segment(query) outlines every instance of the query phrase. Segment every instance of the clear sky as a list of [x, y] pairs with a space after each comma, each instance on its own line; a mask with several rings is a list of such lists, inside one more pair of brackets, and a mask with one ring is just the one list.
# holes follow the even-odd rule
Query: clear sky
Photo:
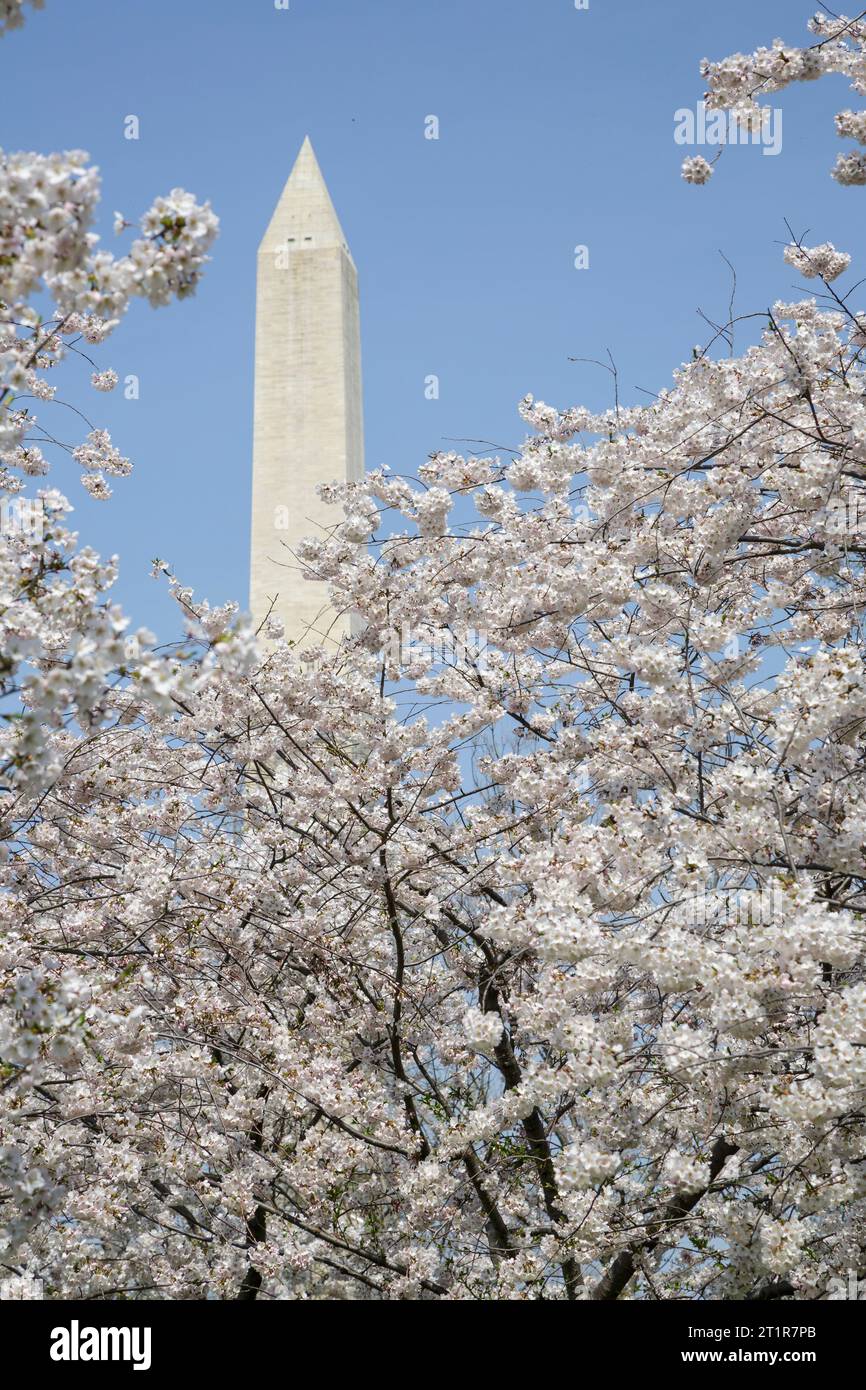
[[[838, 188], [828, 174], [839, 148], [832, 113], [858, 101], [840, 77], [782, 93], [784, 142], [778, 158], [754, 148], [727, 149], [709, 186], [690, 189], [678, 176], [684, 150], [673, 142], [674, 112], [700, 100], [699, 62], [780, 37], [804, 44], [809, 7], [790, 0], [593, 0], [584, 12], [570, 0], [294, 0], [282, 11], [270, 0], [48, 0], [23, 30], [0, 41], [1, 141], [7, 150], [85, 148], [104, 171], [103, 235], [111, 247], [114, 208], [133, 220], [157, 194], [179, 185], [211, 201], [223, 221], [212, 264], [195, 300], [157, 312], [138, 302], [98, 360], [141, 379], [139, 401], [95, 395], [83, 375], [77, 396], [66, 372], [65, 395], [108, 427], [136, 470], [103, 505], [85, 498], [72, 463], [61, 464], [56, 479], [74, 502], [81, 539], [122, 558], [118, 595], [132, 618], [167, 639], [176, 635], [175, 609], [147, 573], [155, 554], [172, 562], [185, 583], [214, 602], [247, 598], [256, 247], [306, 132], [310, 134], [361, 275], [367, 463], [409, 473], [451, 437], [518, 446], [525, 434], [515, 406], [527, 391], [557, 406], [611, 403], [606, 373], [568, 358], [614, 354], [626, 403], [668, 384], [672, 370], [709, 336], [696, 311], [726, 317], [731, 278], [719, 250], [737, 267], [739, 312], [764, 309], [773, 297], [791, 297], [795, 276], [780, 260], [786, 216], [798, 230], [857, 252], [866, 190]], [[440, 377], [440, 399], [425, 400], [425, 377]], [[140, 140], [124, 139], [124, 119], [140, 119]], [[574, 269], [575, 246], [589, 248], [589, 269]], [[423, 138], [430, 114], [441, 122], [438, 142]]]

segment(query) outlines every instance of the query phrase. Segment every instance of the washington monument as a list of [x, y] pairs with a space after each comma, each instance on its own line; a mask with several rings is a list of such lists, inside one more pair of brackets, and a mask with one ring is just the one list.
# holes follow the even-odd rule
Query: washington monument
[[364, 469], [359, 302], [356, 269], [311, 144], [306, 138], [258, 250], [255, 368], [255, 394], [250, 606], [257, 627], [271, 611], [284, 625], [286, 639], [303, 646], [340, 639], [349, 623], [329, 609], [326, 584], [305, 579], [295, 553], [299, 541], [310, 535], [322, 536], [343, 518], [340, 508], [324, 504], [317, 496], [318, 484], [361, 479]]

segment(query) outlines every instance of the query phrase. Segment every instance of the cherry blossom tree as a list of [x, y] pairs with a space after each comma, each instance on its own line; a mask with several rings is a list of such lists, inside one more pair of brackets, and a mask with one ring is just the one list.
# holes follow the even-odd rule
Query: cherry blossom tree
[[[85, 357], [108, 338], [134, 296], [158, 306], [194, 292], [218, 225], [213, 213], [180, 189], [156, 201], [141, 221], [141, 234], [121, 258], [102, 251], [92, 225], [99, 198], [99, 175], [80, 151], [51, 156], [0, 153], [0, 672], [0, 854], [7, 855], [21, 795], [39, 796], [63, 775], [51, 733], [68, 727], [76, 736], [98, 727], [109, 711], [106, 694], [128, 672], [135, 687], [168, 709], [181, 680], [177, 660], [154, 655], [150, 633], [130, 633], [128, 621], [107, 596], [116, 574], [116, 560], [104, 563], [68, 529], [69, 502], [58, 488], [39, 482], [69, 459], [83, 471], [81, 482], [94, 497], [111, 496], [105, 475], [124, 476], [132, 469], [105, 431], [93, 426], [78, 443], [60, 438], [54, 401], [60, 401], [54, 381], [64, 360]], [[27, 1039], [37, 1013], [19, 1014], [19, 1004], [40, 974], [33, 960], [5, 968], [17, 954], [14, 929], [3, 936], [3, 1000], [0, 1011], [0, 1077], [14, 1076], [19, 1100], [28, 1088]], [[61, 1033], [76, 984], [62, 975], [42, 991], [43, 1022], [55, 1018]], [[0, 1123], [0, 1169], [16, 1172], [22, 1156], [8, 1143], [5, 1112]], [[99, 392], [114, 388], [118, 376], [110, 369], [92, 371], [92, 384]], [[4, 1219], [21, 1194], [3, 1191]], [[6, 6], [0, 20], [12, 26], [20, 16]], [[119, 232], [129, 225], [117, 218]]]
[[[816, 42], [805, 48], [788, 45], [780, 39], [749, 54], [736, 53], [718, 62], [703, 61], [701, 71], [708, 84], [706, 103], [710, 110], [730, 112], [747, 130], [758, 131], [771, 111], [761, 100], [797, 82], [810, 82], [831, 74], [843, 74], [860, 97], [866, 94], [866, 9], [854, 17], [818, 12], [808, 23]], [[839, 154], [831, 174], [841, 185], [866, 185], [866, 156], [861, 149]], [[836, 134], [866, 147], [866, 110], [845, 109], [835, 115]], [[688, 182], [706, 183], [714, 167], [700, 156], [692, 156], [683, 163], [683, 176]]]
[[294, 650], [272, 624], [258, 645], [232, 605], [211, 610], [164, 567], [191, 641], [159, 668], [143, 639], [122, 653], [90, 626], [112, 574], [87, 561], [69, 599], [53, 700], [31, 697], [40, 776], [11, 775], [2, 806], [0, 992], [0, 1260], [7, 1274], [50, 1297], [492, 1300], [832, 1298], [864, 1264], [866, 673], [863, 658], [866, 321], [836, 286], [849, 266], [845, 252], [791, 241], [785, 259], [820, 288], [820, 297], [774, 304], [753, 347], [735, 357], [727, 325], [650, 405], [594, 413], [523, 401], [529, 439], [511, 459], [433, 455], [413, 482], [381, 471], [331, 490], [335, 525], [298, 558], [355, 623], [339, 647]]
[[[361, 615], [364, 630], [333, 653], [274, 645], [259, 659], [220, 665], [169, 713], [129, 686], [109, 691], [99, 728], [49, 737], [61, 773], [47, 793], [15, 803], [4, 883], [8, 912], [5, 969], [29, 968], [8, 996], [18, 1048], [7, 1065], [9, 1264], [64, 1295], [413, 1298], [824, 1297], [862, 1260], [866, 983], [863, 979], [863, 542], [855, 521], [865, 477], [864, 326], [824, 278], [829, 310], [810, 300], [773, 306], [761, 342], [741, 357], [698, 355], [652, 405], [598, 415], [523, 402], [532, 437], [512, 461], [436, 455], [413, 484], [381, 472], [335, 493], [345, 519], [303, 552], [310, 574], [330, 579], [335, 605]], [[233, 615], [200, 606], [172, 580], [196, 639], [218, 652]], [[788, 259], [833, 271], [826, 250], [792, 246]]]
[[[44, 732], [73, 714], [83, 727], [99, 721], [101, 696], [110, 673], [134, 659], [139, 665], [138, 676], [153, 693], [166, 688], [166, 665], [145, 654], [148, 634], [127, 635], [128, 620], [104, 598], [116, 573], [115, 561], [103, 565], [89, 548], [78, 552], [65, 520], [71, 506], [58, 488], [37, 485], [54, 466], [77, 465], [83, 487], [98, 499], [112, 495], [107, 477], [123, 477], [132, 470], [105, 430], [93, 427], [77, 442], [65, 442], [54, 414], [58, 371], [67, 358], [90, 358], [90, 350], [108, 338], [135, 296], [158, 306], [194, 292], [218, 226], [213, 212], [179, 188], [157, 200], [141, 220], [141, 234], [123, 257], [101, 250], [92, 226], [100, 191], [98, 172], [81, 152], [49, 156], [0, 153], [0, 506], [2, 510], [0, 645], [0, 697], [21, 693], [25, 710], [7, 709], [0, 722], [0, 766], [6, 779], [38, 788], [55, 774]], [[95, 390], [113, 389], [118, 377], [111, 368], [91, 373]], [[118, 215], [118, 230], [129, 225]], [[52, 304], [46, 315], [43, 296]]]
[[[0, 0], [0, 37], [11, 30], [22, 26], [25, 19], [25, 0]], [[28, 0], [33, 7], [40, 10], [43, 6], [44, 0]]]

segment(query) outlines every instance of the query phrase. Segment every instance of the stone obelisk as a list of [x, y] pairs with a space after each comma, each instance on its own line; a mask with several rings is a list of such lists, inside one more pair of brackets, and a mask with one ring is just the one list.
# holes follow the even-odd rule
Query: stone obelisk
[[308, 536], [323, 536], [342, 520], [341, 508], [322, 502], [317, 495], [318, 484], [361, 479], [364, 469], [359, 301], [356, 270], [310, 141], [306, 138], [258, 251], [255, 367], [255, 401], [250, 606], [257, 627], [270, 611], [283, 621], [286, 639], [301, 647], [339, 641], [349, 622], [329, 606], [326, 584], [306, 579], [295, 553], [299, 541]]

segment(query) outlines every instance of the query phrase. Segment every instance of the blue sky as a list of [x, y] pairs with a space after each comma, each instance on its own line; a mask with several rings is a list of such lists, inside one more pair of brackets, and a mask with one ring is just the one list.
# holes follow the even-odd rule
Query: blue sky
[[[684, 151], [673, 141], [674, 111], [701, 98], [698, 62], [781, 37], [802, 44], [810, 8], [786, 1], [592, 0], [586, 12], [569, 0], [292, 0], [286, 12], [262, 0], [48, 0], [45, 10], [0, 43], [1, 143], [7, 150], [85, 148], [104, 173], [103, 235], [111, 247], [114, 208], [133, 220], [157, 194], [179, 185], [211, 201], [223, 221], [212, 264], [195, 300], [159, 312], [137, 303], [98, 361], [141, 379], [139, 401], [97, 395], [67, 374], [64, 395], [106, 426], [137, 467], [104, 505], [85, 498], [71, 463], [61, 463], [55, 478], [74, 502], [81, 539], [123, 560], [117, 595], [133, 619], [168, 639], [176, 635], [175, 608], [147, 573], [152, 556], [166, 558], [198, 594], [217, 602], [247, 598], [256, 247], [305, 134], [310, 133], [361, 276], [367, 463], [410, 474], [449, 439], [485, 439], [516, 447], [525, 435], [515, 407], [526, 391], [559, 406], [610, 403], [610, 380], [599, 368], [568, 360], [614, 354], [626, 403], [668, 384], [672, 370], [708, 335], [696, 312], [725, 316], [731, 280], [719, 250], [737, 267], [739, 312], [763, 309], [775, 297], [792, 297], [795, 276], [780, 260], [785, 221], [856, 253], [866, 190], [839, 188], [828, 175], [839, 148], [832, 113], [858, 102], [839, 78], [782, 93], [785, 144], [775, 159], [754, 148], [728, 149], [708, 187], [689, 189], [678, 176]], [[140, 119], [140, 140], [124, 139], [124, 119], [132, 113]], [[440, 399], [425, 400], [425, 377], [440, 377]], [[589, 269], [573, 268], [577, 244], [589, 247]], [[440, 119], [439, 141], [423, 138], [428, 115]]]

